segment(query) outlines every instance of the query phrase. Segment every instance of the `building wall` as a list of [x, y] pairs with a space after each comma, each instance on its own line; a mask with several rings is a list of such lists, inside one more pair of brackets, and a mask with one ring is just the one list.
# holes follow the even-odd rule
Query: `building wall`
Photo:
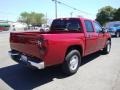
[[27, 24], [18, 22], [9, 22], [10, 26], [10, 31], [24, 31], [25, 28], [27, 28]]

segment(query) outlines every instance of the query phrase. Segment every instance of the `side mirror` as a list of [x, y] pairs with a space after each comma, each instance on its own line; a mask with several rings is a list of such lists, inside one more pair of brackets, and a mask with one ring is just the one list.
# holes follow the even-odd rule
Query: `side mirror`
[[102, 31], [100, 32], [105, 33], [107, 32], [107, 28], [106, 30], [103, 26], [102, 29]]

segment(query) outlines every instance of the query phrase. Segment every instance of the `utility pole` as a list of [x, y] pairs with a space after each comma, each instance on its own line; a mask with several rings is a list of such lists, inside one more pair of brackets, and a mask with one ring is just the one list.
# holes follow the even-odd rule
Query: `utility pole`
[[57, 17], [57, 0], [55, 0], [55, 7], [56, 19]]
[[73, 12], [71, 12], [70, 14], [71, 18], [73, 16]]
[[46, 13], [46, 27], [47, 25], [47, 11]]
[[55, 2], [55, 18], [57, 18], [57, 0], [51, 0]]

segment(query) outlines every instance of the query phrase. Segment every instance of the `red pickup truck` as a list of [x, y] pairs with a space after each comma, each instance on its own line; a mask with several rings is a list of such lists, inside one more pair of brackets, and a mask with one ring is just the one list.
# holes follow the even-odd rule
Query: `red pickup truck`
[[49, 32], [14, 32], [10, 33], [10, 43], [11, 51], [9, 52], [13, 60], [14, 60], [20, 63], [24, 63], [29, 66], [35, 67], [39, 69], [43, 69], [43, 68], [55, 65], [61, 65], [64, 72], [69, 75], [76, 73], [81, 63], [81, 57], [83, 57], [92, 53], [94, 53], [100, 50], [107, 54], [110, 52], [111, 46], [111, 38], [110, 34], [103, 29], [99, 24], [98, 22], [91, 20], [83, 18], [61, 18], [53, 20], [53, 21]]

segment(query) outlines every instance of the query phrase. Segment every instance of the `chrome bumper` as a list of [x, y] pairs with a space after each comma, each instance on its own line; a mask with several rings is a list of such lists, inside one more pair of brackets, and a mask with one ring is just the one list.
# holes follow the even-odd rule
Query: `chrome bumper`
[[[45, 65], [43, 61], [39, 63], [34, 62], [29, 60], [25, 61], [26, 60], [22, 60], [22, 58], [18, 58], [18, 59], [14, 61], [21, 63], [19, 62], [22, 62], [28, 65], [29, 66], [36, 67], [38, 69], [44, 69], [45, 67]], [[20, 57], [21, 55], [22, 54], [16, 53], [11, 52], [13, 51], [9, 51], [9, 54], [11, 57], [18, 56]], [[12, 59], [13, 59], [13, 58], [12, 57]]]

